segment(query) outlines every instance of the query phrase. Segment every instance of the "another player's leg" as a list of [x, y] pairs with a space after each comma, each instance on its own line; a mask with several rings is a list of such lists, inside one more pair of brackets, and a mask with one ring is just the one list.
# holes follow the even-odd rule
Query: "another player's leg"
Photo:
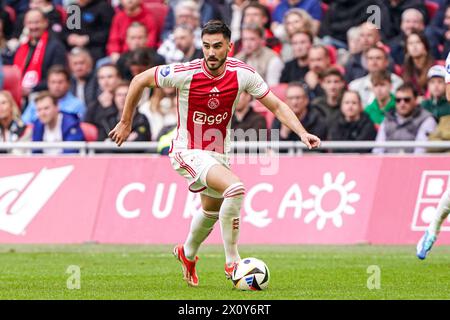
[[240, 222], [240, 211], [245, 192], [244, 186], [237, 176], [232, 173], [229, 169], [221, 165], [214, 165], [209, 170], [206, 177], [207, 186], [222, 194], [224, 199], [219, 212], [219, 218], [224, 246], [226, 259], [225, 270], [227, 277], [230, 277], [235, 265], [240, 259], [238, 249], [238, 245]]
[[217, 199], [201, 194], [202, 212], [195, 214], [192, 219], [189, 233], [184, 245], [177, 245], [174, 250], [174, 254], [182, 264], [184, 280], [191, 286], [198, 286], [199, 281], [196, 269], [196, 263], [198, 260], [197, 253], [201, 244], [205, 241], [213, 229], [214, 225], [218, 221], [220, 207], [222, 203], [222, 199]]
[[440, 200], [437, 208], [436, 213], [431, 223], [417, 245], [417, 257], [420, 259], [425, 259], [428, 253], [431, 249], [433, 245], [436, 240], [440, 230], [442, 224], [450, 212], [450, 187], [442, 196]]

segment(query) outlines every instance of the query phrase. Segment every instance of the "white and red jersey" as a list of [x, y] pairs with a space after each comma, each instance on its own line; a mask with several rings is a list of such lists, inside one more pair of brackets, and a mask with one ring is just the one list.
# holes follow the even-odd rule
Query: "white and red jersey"
[[269, 88], [260, 75], [251, 67], [239, 60], [232, 58], [227, 58], [224, 73], [214, 77], [208, 70], [204, 59], [197, 59], [188, 63], [157, 66], [155, 77], [157, 87], [177, 87], [178, 115], [177, 135], [172, 143], [171, 152], [189, 149], [197, 149], [213, 151], [221, 153], [228, 153], [230, 149], [230, 135], [231, 119], [240, 95], [243, 90], [259, 100], [269, 93]]

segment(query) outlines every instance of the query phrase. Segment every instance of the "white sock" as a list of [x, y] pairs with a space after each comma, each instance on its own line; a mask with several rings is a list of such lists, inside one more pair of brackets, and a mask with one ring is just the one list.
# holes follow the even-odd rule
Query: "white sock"
[[203, 242], [209, 235], [213, 229], [215, 223], [217, 222], [219, 214], [218, 212], [207, 211], [203, 210], [203, 211], [194, 215], [191, 222], [190, 231], [186, 240], [184, 244], [184, 253], [187, 259], [194, 260], [196, 256], [200, 246]]
[[237, 245], [239, 237], [240, 220], [240, 211], [245, 191], [244, 185], [240, 182], [231, 185], [223, 192], [224, 200], [220, 208], [219, 217], [226, 258], [226, 263], [229, 264], [240, 260]]
[[428, 228], [429, 233], [437, 236], [439, 233], [441, 226], [443, 222], [449, 214], [450, 212], [450, 189], [447, 189], [447, 190], [442, 196], [439, 202], [434, 219], [433, 219]]

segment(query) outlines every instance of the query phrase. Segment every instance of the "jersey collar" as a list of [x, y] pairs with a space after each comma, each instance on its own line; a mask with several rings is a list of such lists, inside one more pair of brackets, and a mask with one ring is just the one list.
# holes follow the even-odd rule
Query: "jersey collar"
[[205, 59], [203, 57], [202, 62], [202, 64], [201, 65], [203, 73], [209, 78], [211, 79], [218, 80], [222, 78], [225, 74], [227, 69], [227, 65], [228, 59], [226, 59], [225, 64], [224, 62], [225, 66], [224, 71], [220, 74], [216, 76], [212, 75], [209, 71], [207, 67]]

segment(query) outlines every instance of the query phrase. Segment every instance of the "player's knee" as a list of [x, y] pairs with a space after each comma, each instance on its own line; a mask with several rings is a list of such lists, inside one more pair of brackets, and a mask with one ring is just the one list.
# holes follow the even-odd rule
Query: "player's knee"
[[240, 181], [238, 181], [231, 184], [227, 187], [223, 193], [223, 197], [226, 198], [230, 198], [234, 197], [243, 196], [245, 195], [245, 188], [244, 184]]

